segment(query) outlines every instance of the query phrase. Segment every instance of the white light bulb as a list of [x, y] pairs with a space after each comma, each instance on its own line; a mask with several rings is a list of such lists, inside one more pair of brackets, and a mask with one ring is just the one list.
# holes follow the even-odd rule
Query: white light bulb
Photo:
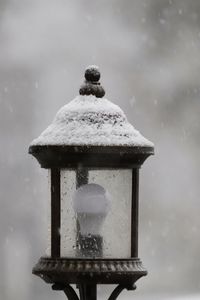
[[109, 210], [110, 204], [110, 199], [109, 195], [103, 187], [97, 184], [92, 183], [90, 184], [83, 185], [77, 189], [73, 196], [73, 206], [76, 213], [77, 217], [80, 227], [80, 231], [81, 235], [99, 235], [101, 227], [106, 216]]

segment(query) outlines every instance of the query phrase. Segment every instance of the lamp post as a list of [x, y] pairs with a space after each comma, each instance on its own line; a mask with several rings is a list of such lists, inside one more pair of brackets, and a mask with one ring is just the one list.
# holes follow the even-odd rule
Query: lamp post
[[[29, 153], [36, 157], [42, 168], [49, 169], [51, 190], [50, 243], [50, 254], [42, 257], [33, 269], [33, 274], [38, 275], [48, 283], [53, 284], [52, 289], [57, 290], [63, 290], [67, 296], [69, 300], [95, 300], [97, 296], [96, 291], [97, 284], [118, 284], [108, 300], [114, 300], [123, 289], [135, 290], [135, 282], [141, 277], [147, 274], [138, 255], [138, 209], [139, 169], [148, 156], [154, 153], [154, 145], [141, 135], [128, 121], [123, 111], [116, 105], [104, 98], [105, 92], [99, 81], [101, 75], [97, 66], [89, 66], [85, 72], [85, 81], [79, 91], [80, 95], [60, 109], [51, 125], [36, 139], [32, 142], [29, 148]], [[71, 285], [75, 283], [79, 291], [79, 297]]]

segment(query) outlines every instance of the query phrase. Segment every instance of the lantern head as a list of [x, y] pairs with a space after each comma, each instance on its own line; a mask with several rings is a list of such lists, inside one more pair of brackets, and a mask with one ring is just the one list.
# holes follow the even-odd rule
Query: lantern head
[[104, 98], [105, 92], [99, 82], [100, 76], [99, 69], [95, 66], [89, 66], [85, 72], [85, 81], [80, 90], [80, 95], [59, 110], [52, 124], [36, 139], [30, 144], [29, 153], [36, 157], [41, 166], [50, 170], [51, 196], [50, 206], [51, 210], [50, 220], [51, 230], [50, 243], [49, 247], [50, 251], [46, 257], [42, 257], [33, 270], [34, 274], [38, 275], [48, 282], [55, 283], [73, 283], [80, 284], [86, 281], [96, 283], [115, 283], [133, 286], [136, 280], [147, 273], [138, 257], [138, 203], [139, 169], [147, 157], [154, 153], [154, 147], [152, 143], [141, 135], [128, 121], [123, 111], [116, 105]]

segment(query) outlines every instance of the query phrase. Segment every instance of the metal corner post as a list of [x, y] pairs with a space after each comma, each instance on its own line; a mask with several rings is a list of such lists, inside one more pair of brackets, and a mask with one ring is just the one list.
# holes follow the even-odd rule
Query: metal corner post
[[138, 255], [138, 213], [139, 207], [138, 209], [139, 201], [139, 168], [134, 168], [132, 171], [132, 205], [131, 228], [131, 257], [137, 257]]

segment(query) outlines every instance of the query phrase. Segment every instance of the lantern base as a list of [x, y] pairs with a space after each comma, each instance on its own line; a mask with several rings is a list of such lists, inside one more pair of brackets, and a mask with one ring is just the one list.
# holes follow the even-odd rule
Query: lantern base
[[45, 282], [53, 284], [56, 283], [67, 285], [65, 284], [119, 284], [125, 286], [133, 286], [136, 281], [141, 277], [147, 275], [147, 271], [143, 268], [141, 260], [139, 258], [121, 259], [106, 259], [98, 258], [94, 259], [72, 258], [59, 258], [41, 257], [38, 263], [34, 267], [32, 273], [42, 278]]

